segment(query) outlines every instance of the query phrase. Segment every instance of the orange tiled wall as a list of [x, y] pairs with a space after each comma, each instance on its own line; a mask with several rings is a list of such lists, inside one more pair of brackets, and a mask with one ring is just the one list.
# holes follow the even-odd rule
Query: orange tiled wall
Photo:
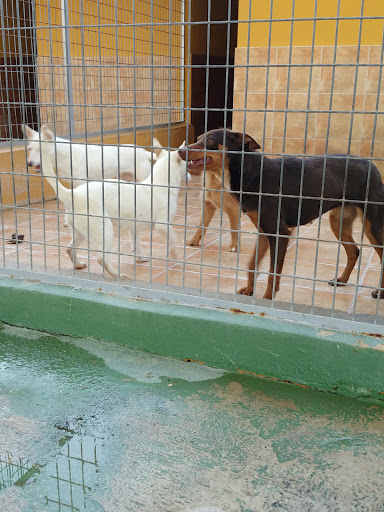
[[[384, 158], [384, 72], [379, 84], [379, 66], [373, 65], [380, 63], [381, 46], [361, 46], [359, 61], [360, 65], [356, 68], [357, 56], [357, 46], [341, 46], [337, 47], [334, 81], [332, 92], [332, 75], [333, 67], [322, 67], [321, 64], [334, 64], [334, 46], [319, 46], [314, 49], [311, 85], [309, 87], [311, 56], [312, 47], [292, 47], [291, 65], [300, 64], [304, 67], [290, 67], [289, 89], [287, 92], [288, 76], [288, 67], [273, 67], [273, 64], [288, 64], [290, 47], [271, 47], [270, 52], [270, 60], [268, 89], [266, 85], [268, 48], [249, 48], [249, 65], [262, 64], [262, 67], [250, 67], [246, 77], [247, 48], [236, 48], [235, 60], [234, 109], [246, 109], [245, 131], [263, 144], [264, 112], [257, 111], [265, 108], [265, 101], [267, 97], [264, 150], [269, 153], [299, 153], [316, 154], [347, 152], [351, 132], [350, 154], [370, 157], [371, 151], [377, 98], [379, 85], [379, 103], [373, 152], [373, 158]], [[244, 112], [234, 112], [233, 121], [233, 129], [243, 131], [244, 124]], [[377, 166], [384, 172], [384, 162], [377, 161]], [[328, 144], [326, 149], [326, 143], [329, 117], [330, 118]], [[356, 72], [357, 76], [355, 101], [353, 102]], [[309, 109], [308, 118], [306, 112], [294, 112]], [[284, 128], [286, 114], [287, 118], [285, 137]], [[353, 109], [356, 113], [352, 117]]]
[[[106, 57], [102, 59], [89, 57], [84, 59], [73, 58], [71, 63], [72, 75], [75, 128], [76, 133], [87, 133], [129, 128], [163, 124], [170, 122], [182, 121], [182, 111], [176, 108], [181, 105], [182, 95], [182, 69], [177, 67], [180, 59], [161, 56], [137, 56], [133, 65], [133, 57], [120, 58], [117, 66], [115, 57]], [[38, 72], [40, 111], [42, 122], [52, 125], [54, 120], [57, 135], [69, 134], [66, 77], [63, 57], [54, 57], [51, 64], [51, 57], [39, 57], [37, 68]], [[169, 70], [170, 63], [175, 66]]]

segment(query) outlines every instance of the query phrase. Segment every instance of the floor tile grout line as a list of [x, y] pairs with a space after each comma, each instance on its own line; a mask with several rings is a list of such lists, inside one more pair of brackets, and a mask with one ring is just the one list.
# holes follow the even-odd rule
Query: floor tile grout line
[[[213, 240], [206, 245], [202, 246], [197, 250], [184, 259], [184, 261], [186, 261], [191, 257], [205, 249], [220, 239], [221, 237], [219, 236]], [[175, 266], [179, 264], [179, 262], [177, 262], [168, 269], [168, 270], [172, 270]], [[166, 271], [164, 269], [164, 271], [154, 276], [153, 277], [154, 280], [157, 276], [158, 277]], [[223, 234], [222, 238], [227, 237], [230, 233], [231, 232], [227, 232], [224, 236]], [[247, 220], [246, 220], [242, 222], [241, 226], [243, 226], [246, 221], [247, 223]], [[241, 231], [240, 229], [240, 233], [241, 235]], [[220, 234], [222, 233], [221, 231]]]

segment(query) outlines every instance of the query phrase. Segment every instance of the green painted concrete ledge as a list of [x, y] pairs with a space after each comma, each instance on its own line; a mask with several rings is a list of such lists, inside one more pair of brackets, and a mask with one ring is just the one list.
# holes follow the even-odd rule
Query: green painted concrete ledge
[[362, 334], [320, 330], [309, 326], [297, 325], [256, 315], [235, 313], [225, 310], [218, 310], [132, 299], [58, 285], [51, 285], [10, 278], [0, 278], [0, 321], [13, 325], [36, 329], [47, 332], [84, 338], [93, 337], [161, 355], [182, 359], [196, 360], [211, 366], [292, 383], [317, 390], [331, 392], [350, 397], [384, 401], [384, 340]]

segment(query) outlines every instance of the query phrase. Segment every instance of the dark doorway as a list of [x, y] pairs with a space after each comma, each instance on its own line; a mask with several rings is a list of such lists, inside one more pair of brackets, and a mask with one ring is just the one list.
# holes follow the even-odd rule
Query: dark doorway
[[21, 127], [24, 122], [37, 130], [37, 86], [36, 63], [36, 36], [33, 28], [33, 0], [7, 0], [3, 3], [4, 9], [4, 24], [1, 28], [2, 32], [0, 39], [0, 140], [15, 138], [23, 138]]
[[[200, 110], [192, 110], [191, 119], [195, 132], [195, 137], [205, 132], [205, 124], [207, 116], [207, 130], [209, 130], [225, 126], [231, 128], [232, 122], [233, 90], [234, 72], [233, 67], [234, 59], [230, 56], [228, 71], [226, 69], [226, 62], [227, 60], [225, 56], [210, 56], [208, 72], [206, 67], [207, 59], [206, 55], [192, 55], [192, 65], [201, 67], [194, 67], [192, 73], [192, 93], [191, 98], [192, 108], [196, 108]], [[206, 99], [206, 92], [208, 92], [207, 97], [208, 112], [205, 111]], [[227, 102], [224, 94], [227, 86]], [[207, 76], [208, 78], [208, 90], [206, 90]], [[227, 106], [226, 117], [224, 111]]]
[[[195, 133], [195, 137], [204, 132], [207, 124], [208, 130], [226, 126], [232, 128], [233, 91], [234, 85], [234, 55], [237, 42], [237, 31], [238, 5], [236, 0], [228, 4], [228, 0], [193, 0], [190, 20], [199, 24], [191, 24], [191, 49], [190, 47], [192, 69], [191, 74], [191, 105], [192, 109], [191, 120]], [[209, 47], [207, 43], [208, 11], [208, 1], [210, 2], [210, 21], [220, 21], [224, 23], [210, 23], [209, 40]], [[207, 45], [209, 50], [208, 68], [207, 65]], [[227, 29], [230, 22], [230, 30]]]

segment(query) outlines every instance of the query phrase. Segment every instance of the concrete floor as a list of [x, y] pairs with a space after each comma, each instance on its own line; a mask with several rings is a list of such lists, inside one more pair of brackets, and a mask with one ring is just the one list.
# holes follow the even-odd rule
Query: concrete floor
[[162, 358], [100, 341], [51, 336], [34, 331], [3, 325], [0, 332], [0, 509], [9, 512], [57, 511], [61, 510], [173, 512], [266, 511], [384, 511], [383, 475], [384, 471], [384, 410], [381, 406], [236, 374], [230, 374], [195, 363]]

